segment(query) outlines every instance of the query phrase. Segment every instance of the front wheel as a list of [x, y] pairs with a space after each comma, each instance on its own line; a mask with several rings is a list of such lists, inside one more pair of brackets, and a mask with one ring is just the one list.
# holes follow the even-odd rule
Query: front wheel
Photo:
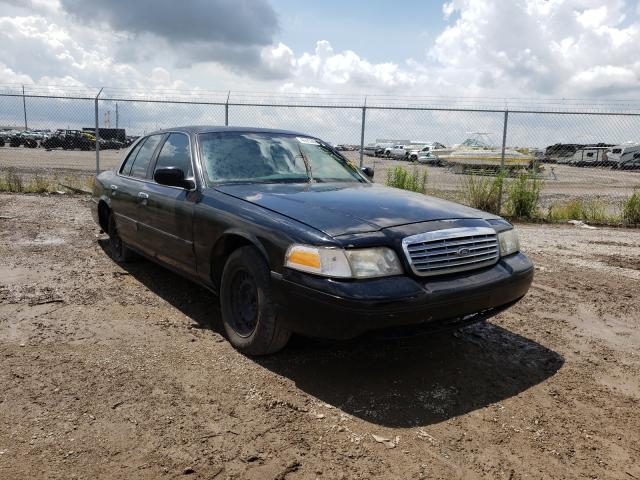
[[277, 314], [271, 292], [268, 264], [256, 248], [248, 246], [237, 249], [230, 255], [225, 265], [222, 276], [220, 294], [223, 325], [230, 342], [237, 350], [249, 355], [264, 355], [277, 352], [285, 346], [292, 333], [282, 326]]

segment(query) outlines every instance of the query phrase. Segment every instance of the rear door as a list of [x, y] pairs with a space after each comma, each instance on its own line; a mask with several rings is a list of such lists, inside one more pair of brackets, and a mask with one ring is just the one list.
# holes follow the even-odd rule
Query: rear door
[[120, 171], [118, 183], [111, 193], [113, 210], [116, 214], [116, 220], [121, 239], [133, 246], [150, 254], [148, 242], [140, 226], [147, 221], [147, 213], [146, 208], [148, 195], [145, 191], [145, 185], [150, 181], [148, 177], [150, 166], [160, 143], [164, 136], [162, 133], [143, 138], [139, 144], [132, 150]]
[[[144, 226], [145, 236], [149, 241], [153, 254], [166, 263], [192, 273], [196, 271], [193, 241], [193, 221], [194, 203], [198, 197], [196, 191], [189, 191], [183, 188], [163, 185], [152, 182], [146, 184], [144, 192], [148, 195], [145, 208], [146, 213]], [[154, 173], [157, 168], [178, 167], [182, 169], [187, 179], [193, 176], [192, 155], [189, 136], [183, 133], [175, 132], [168, 135], [161, 146], [155, 162], [152, 168]]]
[[135, 144], [129, 153], [125, 161], [120, 168], [118, 172], [117, 182], [107, 186], [111, 200], [111, 204], [112, 210], [115, 216], [116, 226], [119, 234], [122, 239], [131, 244], [136, 234], [136, 221], [132, 216], [132, 212], [135, 207], [135, 197], [130, 189], [127, 189], [128, 183], [127, 177], [141, 147], [147, 139], [145, 137]]

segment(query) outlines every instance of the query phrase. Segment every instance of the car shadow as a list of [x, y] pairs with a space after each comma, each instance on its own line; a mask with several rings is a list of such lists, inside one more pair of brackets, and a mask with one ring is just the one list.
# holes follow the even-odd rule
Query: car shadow
[[276, 356], [255, 360], [263, 366], [294, 381], [297, 387], [320, 400], [349, 414], [380, 425], [390, 427], [426, 426], [459, 416], [516, 395], [554, 375], [564, 363], [562, 356], [538, 343], [491, 323], [483, 322], [449, 333], [427, 334], [405, 338], [397, 338], [384, 333], [372, 334], [347, 342], [325, 342], [299, 339]]
[[[564, 360], [561, 355], [532, 340], [490, 323], [485, 322], [463, 328], [453, 333], [427, 334], [409, 337], [399, 337], [387, 332], [369, 334], [350, 341], [330, 341], [295, 337], [283, 351], [275, 355], [252, 359], [260, 366], [292, 380], [298, 388], [323, 402], [348, 414], [382, 426], [393, 427], [427, 426], [476, 410], [514, 396], [546, 380], [562, 367]], [[122, 267], [152, 291], [195, 321], [198, 327], [223, 334], [216, 298], [212, 293], [149, 261], [143, 260]]]

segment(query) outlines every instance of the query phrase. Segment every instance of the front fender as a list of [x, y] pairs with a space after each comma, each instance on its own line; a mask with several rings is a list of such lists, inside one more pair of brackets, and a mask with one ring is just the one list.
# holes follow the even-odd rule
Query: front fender
[[214, 245], [212, 252], [212, 258], [215, 254], [220, 245], [227, 243], [229, 239], [233, 237], [237, 238], [241, 238], [245, 240], [250, 244], [256, 247], [260, 251], [267, 261], [271, 260], [270, 259], [266, 249], [263, 244], [256, 236], [252, 234], [237, 228], [230, 228], [224, 231], [224, 232]]

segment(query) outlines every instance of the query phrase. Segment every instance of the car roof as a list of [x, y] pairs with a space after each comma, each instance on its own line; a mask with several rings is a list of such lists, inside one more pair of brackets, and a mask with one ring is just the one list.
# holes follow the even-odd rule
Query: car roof
[[185, 126], [162, 129], [151, 133], [149, 135], [154, 134], [172, 132], [181, 132], [189, 134], [213, 133], [230, 132], [263, 133], [294, 135], [310, 137], [314, 137], [315, 136], [294, 131], [279, 129], [232, 126], [218, 126], [196, 125], [194, 126]]

